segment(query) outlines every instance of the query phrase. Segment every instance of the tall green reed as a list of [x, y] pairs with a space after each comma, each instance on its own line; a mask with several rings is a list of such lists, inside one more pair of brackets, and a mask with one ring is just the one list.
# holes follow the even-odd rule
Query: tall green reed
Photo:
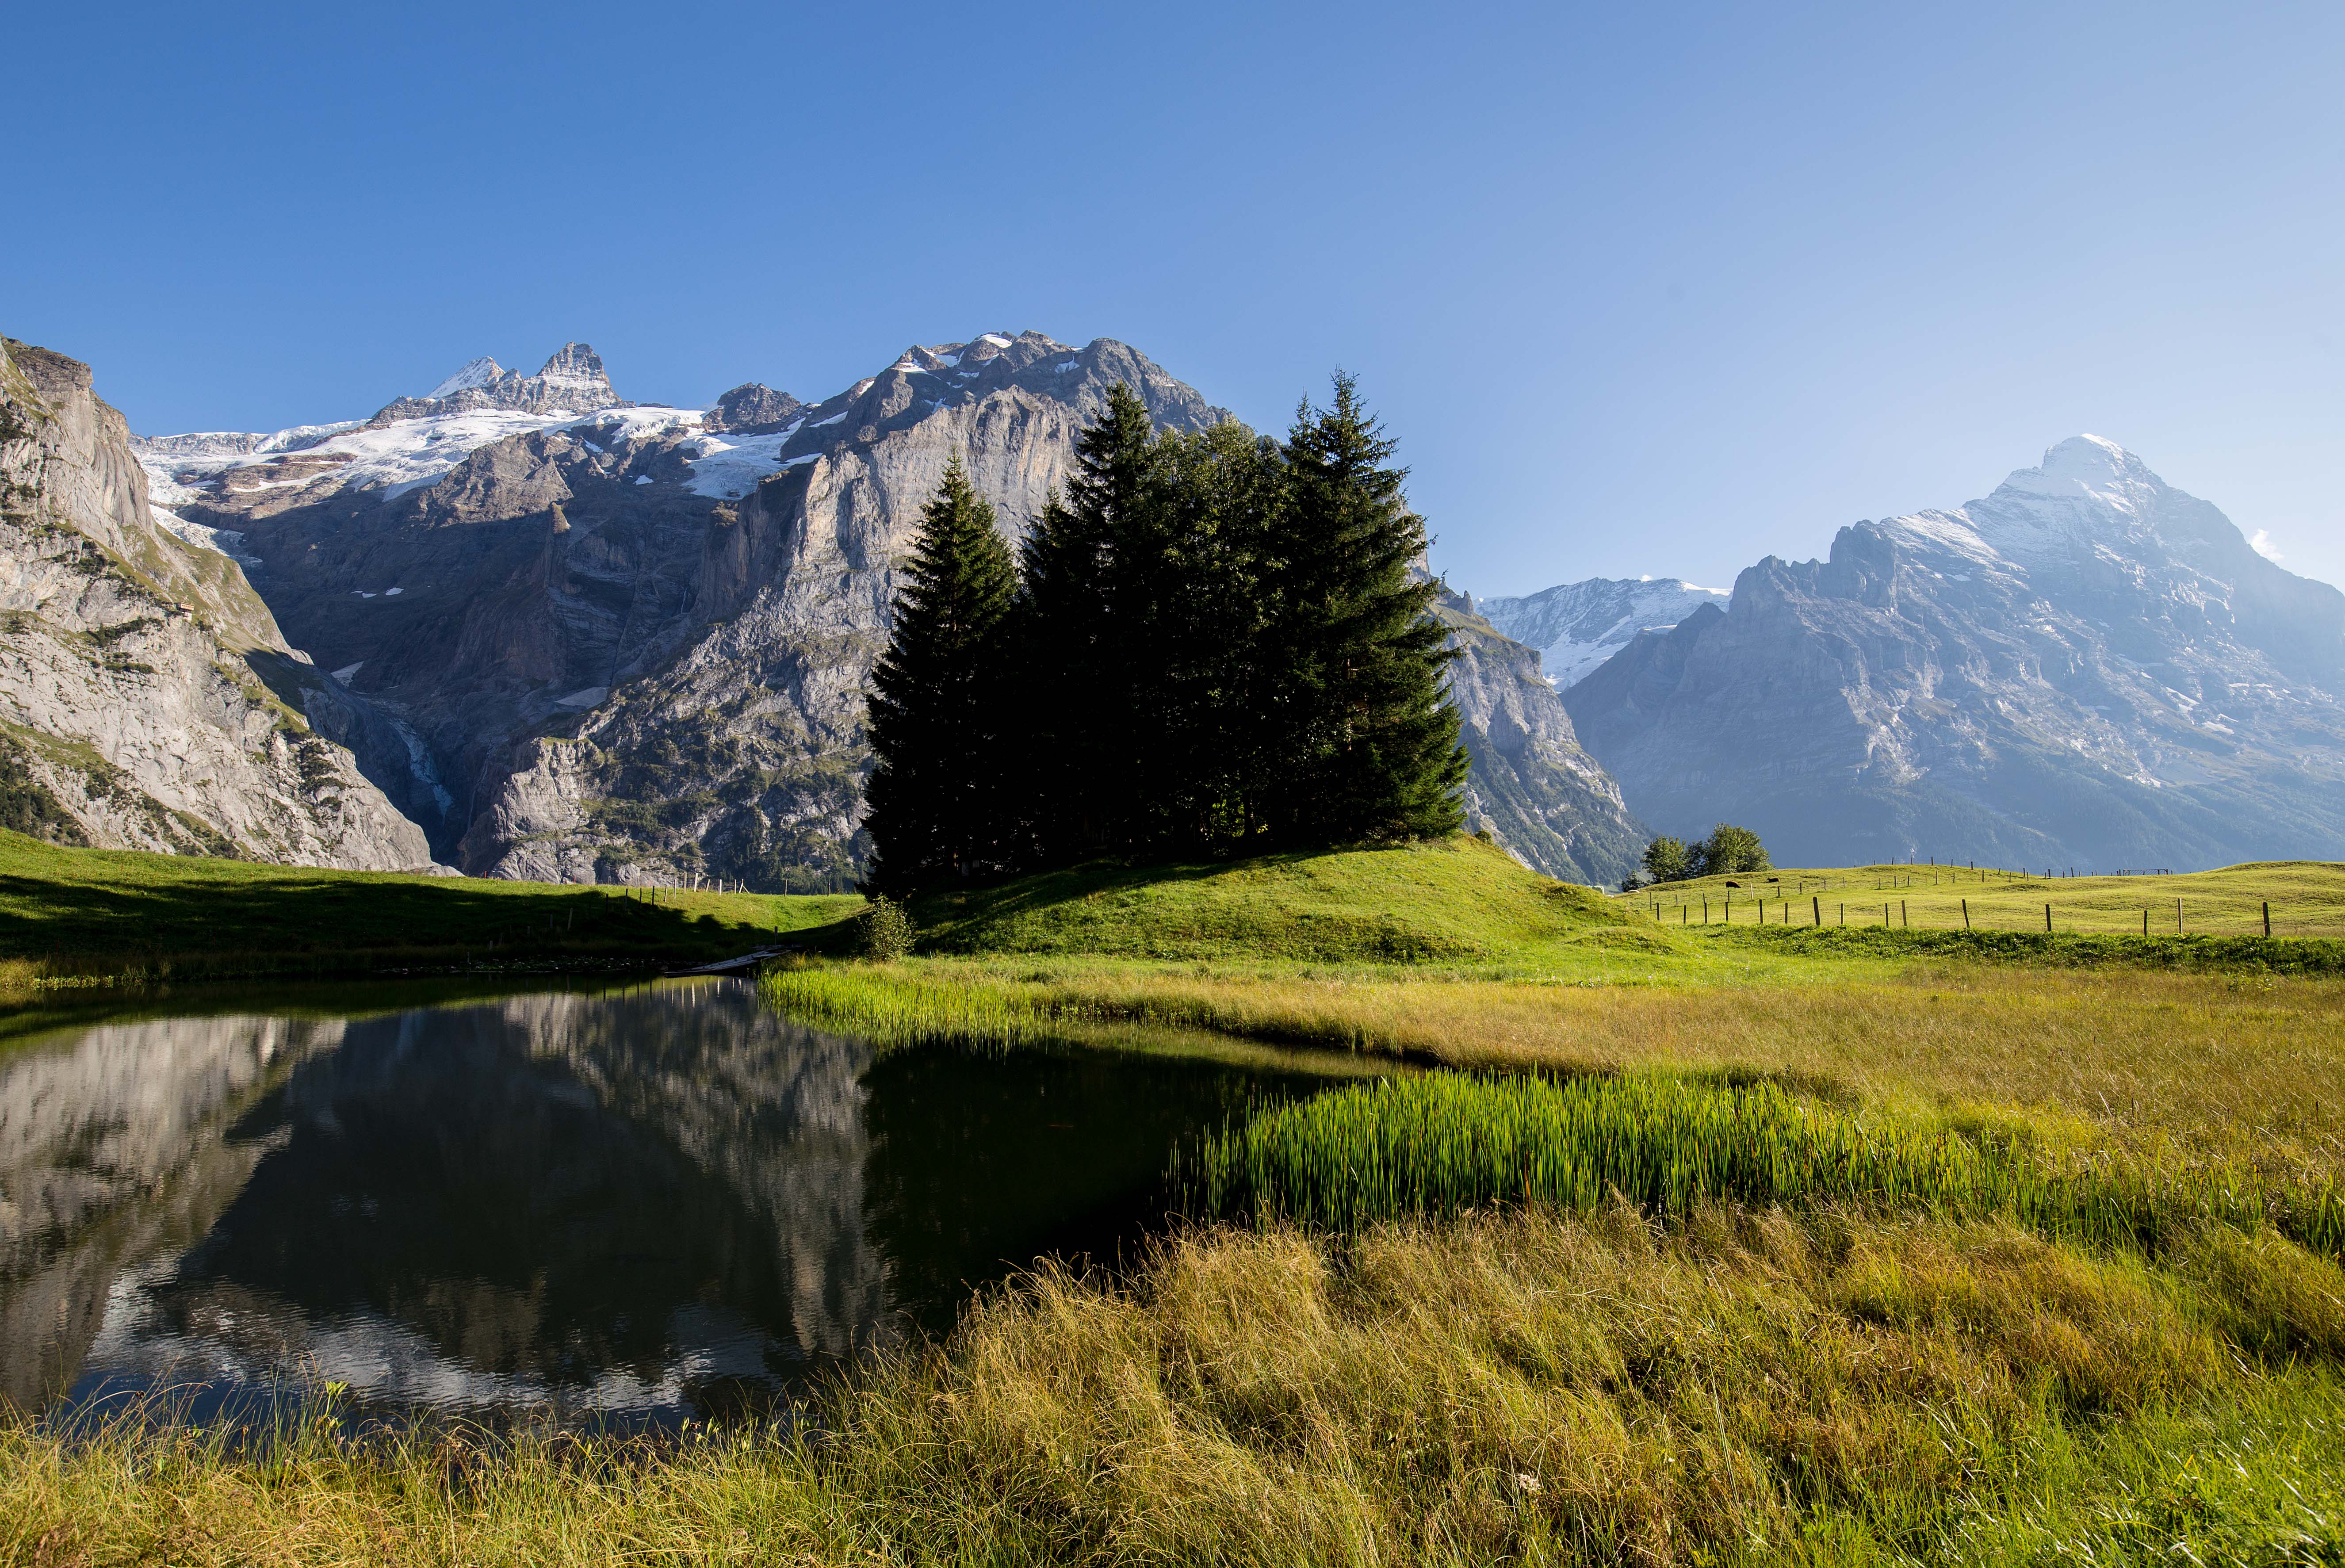
[[2268, 1181], [2257, 1171], [2231, 1165], [2163, 1165], [2055, 1154], [2006, 1136], [1968, 1135], [1904, 1119], [1871, 1118], [1803, 1101], [1771, 1082], [1727, 1087], [1657, 1075], [1498, 1079], [1443, 1073], [1342, 1089], [1265, 1109], [1201, 1141], [1174, 1174], [1190, 1205], [1210, 1215], [1284, 1218], [1346, 1230], [1384, 1219], [1433, 1216], [1487, 1204], [1525, 1204], [1587, 1213], [1619, 1195], [1661, 1216], [1682, 1216], [1707, 1200], [1764, 1206], [1842, 1202], [1957, 1217], [2005, 1213], [2054, 1235], [2093, 1241], [2154, 1245], [2176, 1221], [2214, 1219], [2249, 1226], [2269, 1220], [2306, 1246], [2333, 1255], [2345, 1250], [2345, 1197], [2332, 1182], [2317, 1188]]
[[990, 987], [935, 982], [882, 968], [828, 966], [767, 969], [759, 979], [760, 995], [771, 1005], [791, 1017], [865, 1036], [885, 1046], [942, 1044], [1018, 1045], [1047, 1037], [1051, 1022], [1067, 1014], [1041, 999]]

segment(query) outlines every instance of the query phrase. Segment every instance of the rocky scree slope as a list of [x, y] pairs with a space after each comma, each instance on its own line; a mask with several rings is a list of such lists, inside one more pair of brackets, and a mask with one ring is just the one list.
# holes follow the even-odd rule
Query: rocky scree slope
[[[713, 875], [775, 891], [843, 887], [860, 869], [864, 681], [887, 641], [898, 566], [953, 452], [1012, 533], [1020, 534], [1071, 467], [1074, 438], [1118, 382], [1134, 387], [1160, 427], [1193, 430], [1230, 417], [1135, 350], [1108, 339], [1077, 349], [1031, 331], [908, 349], [883, 370], [815, 405], [753, 382], [732, 389], [707, 412], [621, 405], [594, 411], [470, 406], [471, 386], [392, 405], [367, 425], [277, 438], [164, 438], [147, 450], [187, 521], [238, 551], [292, 636], [415, 738], [408, 803], [441, 850], [473, 874], [561, 881], [679, 882]], [[1579, 865], [1537, 835], [1518, 853], [1560, 875]]]
[[2216, 507], [2167, 485], [2129, 452], [2099, 439], [2066, 440], [1980, 501], [1843, 528], [1824, 561], [1761, 561], [1739, 577], [1729, 607], [1702, 606], [1670, 632], [1645, 633], [1563, 695], [1583, 743], [1616, 775], [1638, 816], [1669, 832], [1692, 833], [1725, 818], [1756, 828], [1782, 864], [1834, 865], [1917, 856], [2060, 869], [2192, 868], [2265, 857], [2345, 856], [2345, 596], [2266, 561]]
[[288, 645], [233, 559], [179, 539], [159, 522], [121, 415], [95, 396], [87, 366], [42, 349], [0, 338], [0, 824], [54, 842], [360, 869], [406, 869], [429, 865], [426, 837], [365, 778], [343, 741], [363, 738], [376, 721]]
[[1723, 608], [1729, 595], [1670, 578], [1630, 580], [1595, 579], [1552, 587], [1526, 596], [1485, 598], [1475, 608], [1500, 634], [1539, 650], [1545, 676], [1558, 690], [1569, 687], [1604, 663], [1642, 632], [1671, 628], [1706, 603]]

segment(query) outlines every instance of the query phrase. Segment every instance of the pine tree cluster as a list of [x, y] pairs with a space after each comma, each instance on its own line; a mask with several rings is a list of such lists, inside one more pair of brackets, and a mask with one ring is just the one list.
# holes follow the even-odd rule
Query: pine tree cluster
[[1436, 588], [1409, 572], [1425, 549], [1423, 521], [1406, 508], [1393, 447], [1342, 375], [1327, 408], [1303, 407], [1284, 443], [1228, 422], [1198, 433], [1153, 432], [1144, 404], [1122, 386], [1078, 440], [1075, 470], [1034, 521], [1016, 559], [957, 458], [927, 511], [896, 606], [893, 641], [872, 678], [869, 734], [878, 760], [866, 821], [876, 850], [867, 885], [896, 894], [953, 880], [995, 877], [1101, 855], [1211, 855], [1434, 835], [1457, 827], [1467, 759], [1443, 683], [1446, 633], [1429, 611]]

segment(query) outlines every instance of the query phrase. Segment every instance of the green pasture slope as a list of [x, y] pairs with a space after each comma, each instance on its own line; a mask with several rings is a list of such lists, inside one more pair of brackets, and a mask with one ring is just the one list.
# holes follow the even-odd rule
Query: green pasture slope
[[2297, 974], [2345, 974], [2345, 865], [2319, 862], [2256, 862], [2198, 873], [2070, 877], [1962, 867], [1884, 865], [1841, 868], [1787, 868], [1655, 885], [1610, 900], [1649, 930], [1688, 939], [1812, 957], [1965, 957], [2073, 966], [2118, 964], [2186, 969], [2252, 969]]
[[1277, 855], [1240, 861], [1138, 867], [1097, 861], [987, 888], [923, 896], [911, 905], [922, 952], [961, 955], [1015, 954], [1190, 960], [1237, 959], [1390, 963], [1480, 961], [1518, 956], [1564, 941], [1611, 941], [1640, 948], [1655, 945], [1632, 914], [1588, 889], [1539, 877], [1487, 842], [1462, 835], [1393, 847]]
[[[2345, 865], [2269, 862], [2179, 876], [2066, 879], [1890, 866], [1785, 871], [1695, 880], [1614, 896], [1537, 875], [1487, 842], [1459, 834], [1437, 842], [1143, 868], [1101, 861], [966, 892], [929, 894], [912, 902], [919, 953], [938, 957], [1025, 956], [1100, 964], [1158, 961], [1284, 966], [1432, 966], [1487, 975], [1598, 980], [1812, 979], [1915, 957], [2345, 973]], [[851, 951], [851, 934], [831, 931], [822, 946]], [[2274, 941], [2262, 938], [2261, 910], [2272, 907]], [[2183, 905], [2184, 933], [2174, 932], [2175, 901]], [[2053, 933], [2042, 930], [2045, 904], [2053, 905]], [[2140, 936], [2142, 910], [2159, 911]]]
[[637, 970], [735, 956], [789, 932], [839, 920], [862, 905], [856, 895], [792, 896], [663, 891], [654, 897], [613, 888], [291, 867], [240, 861], [67, 848], [0, 830], [0, 982], [17, 986], [126, 979], [224, 977], [248, 975], [536, 967]]
[[2048, 905], [2054, 935], [2260, 936], [2268, 908], [2272, 936], [2345, 939], [2345, 864], [2304, 861], [2249, 863], [2198, 873], [2079, 876], [1921, 865], [1880, 865], [1836, 868], [1784, 868], [1657, 885], [1613, 898], [1616, 904], [1669, 928], [1720, 925], [1775, 924], [1854, 927], [2041, 934]]
[[[1733, 890], [1716, 877], [1611, 897], [1532, 874], [1487, 842], [1463, 835], [1412, 845], [1145, 868], [1100, 861], [992, 886], [924, 895], [911, 904], [922, 954], [1112, 964], [1166, 962], [1421, 967], [1570, 978], [1759, 979], [1919, 956], [2266, 966], [2345, 972], [2345, 865], [2276, 862], [2178, 877], [2050, 879], [1889, 866], [1765, 874]], [[685, 893], [296, 868], [238, 861], [66, 848], [0, 831], [0, 985], [298, 973], [344, 974], [542, 969], [634, 971], [729, 957], [780, 938], [812, 952], [851, 952], [860, 896]], [[2279, 943], [2261, 941], [2261, 905], [2269, 902]], [[2138, 937], [2140, 908], [2161, 909], [2147, 944]], [[2188, 935], [2173, 938], [2170, 910], [2179, 898]], [[2054, 904], [2054, 936], [2040, 931], [2045, 902]]]

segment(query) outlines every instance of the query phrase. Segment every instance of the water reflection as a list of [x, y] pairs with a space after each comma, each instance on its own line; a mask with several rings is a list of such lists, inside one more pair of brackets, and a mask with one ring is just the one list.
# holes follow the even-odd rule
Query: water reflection
[[890, 1055], [779, 1018], [736, 982], [516, 995], [490, 1003], [341, 1017], [261, 1010], [96, 1026], [15, 1046], [0, 1061], [0, 1390], [26, 1409], [165, 1386], [186, 1388], [196, 1418], [299, 1380], [343, 1381], [366, 1408], [490, 1413], [526, 1407], [654, 1421], [762, 1406], [802, 1386], [813, 1368], [920, 1324], [942, 1326], [970, 1288], [1046, 1249], [1103, 1245], [1146, 1216], [1174, 1140], [1250, 1100], [1314, 1082], [1303, 1068], [1086, 1049], [987, 1055], [935, 1049]]

